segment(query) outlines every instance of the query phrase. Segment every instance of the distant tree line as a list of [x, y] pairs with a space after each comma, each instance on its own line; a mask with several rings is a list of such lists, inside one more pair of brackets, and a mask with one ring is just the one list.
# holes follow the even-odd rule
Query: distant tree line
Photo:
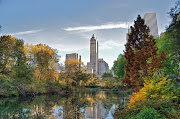
[[74, 90], [80, 86], [85, 86], [87, 81], [91, 79], [91, 76], [85, 73], [85, 69], [81, 62], [74, 60], [67, 60], [65, 63], [67, 69], [65, 73], [63, 72], [62, 68], [58, 62], [59, 58], [58, 51], [44, 44], [39, 44], [35, 45], [29, 44], [24, 44], [24, 41], [9, 35], [5, 35], [0, 37], [0, 96], [21, 95], [25, 96], [28, 95], [34, 95], [42, 93], [61, 93]]

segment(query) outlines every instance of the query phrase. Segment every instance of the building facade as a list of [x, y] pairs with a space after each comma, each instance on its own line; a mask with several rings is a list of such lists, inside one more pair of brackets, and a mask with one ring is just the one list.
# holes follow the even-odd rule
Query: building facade
[[66, 54], [66, 60], [69, 59], [73, 59], [81, 61], [81, 55], [80, 55], [77, 53], [73, 53], [71, 54]]
[[103, 57], [102, 59], [98, 59], [98, 75], [102, 75], [104, 73], [108, 73], [109, 71], [109, 67], [107, 63], [103, 60]]
[[157, 20], [156, 13], [155, 12], [151, 12], [149, 13], [145, 13], [143, 18], [145, 21], [145, 23], [148, 27], [149, 25], [150, 33], [150, 34], [154, 36], [158, 36], [159, 35], [158, 32]]

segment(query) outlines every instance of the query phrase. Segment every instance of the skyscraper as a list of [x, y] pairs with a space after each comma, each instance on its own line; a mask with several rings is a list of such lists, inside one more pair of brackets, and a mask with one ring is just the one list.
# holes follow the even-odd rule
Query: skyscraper
[[93, 35], [90, 41], [90, 62], [87, 63], [87, 73], [93, 74], [92, 73], [97, 75], [101, 75], [106, 72], [109, 72], [109, 67], [107, 63], [102, 59], [98, 59], [98, 41], [94, 34]]
[[94, 34], [93, 35], [90, 41], [90, 62], [87, 63], [87, 67], [88, 73], [91, 73], [98, 74], [98, 43], [97, 39]]
[[151, 12], [149, 13], [145, 13], [143, 18], [145, 21], [145, 23], [148, 27], [149, 25], [150, 30], [150, 34], [154, 36], [158, 36], [158, 29], [157, 22], [156, 13], [155, 12]]

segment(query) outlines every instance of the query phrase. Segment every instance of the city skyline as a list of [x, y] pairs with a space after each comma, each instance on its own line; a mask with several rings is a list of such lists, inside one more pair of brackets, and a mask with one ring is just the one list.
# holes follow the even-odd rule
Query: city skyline
[[[136, 1], [131, 0], [123, 1], [122, 0], [118, 1], [117, 0], [113, 1], [84, 1], [78, 0], [76, 3], [70, 0], [66, 1], [62, 1], [38, 0], [25, 1], [21, 0], [16, 1], [4, 0], [0, 0], [0, 13], [1, 15], [0, 24], [2, 27], [0, 34], [3, 35], [8, 34], [24, 40], [26, 44], [27, 43], [37, 44], [40, 43], [46, 44], [53, 48], [55, 48], [59, 51], [59, 55], [61, 56], [60, 62], [65, 62], [65, 54], [76, 52], [82, 56], [82, 60], [85, 64], [90, 60], [89, 53], [89, 39], [91, 38], [92, 34], [96, 34], [101, 45], [99, 47], [99, 57], [103, 57], [103, 58], [112, 68], [113, 61], [117, 59], [118, 55], [123, 52], [126, 39], [126, 34], [129, 26], [133, 24], [133, 19], [134, 21], [139, 13], [143, 17], [146, 12], [157, 12], [157, 18], [158, 30], [159, 34], [165, 30], [165, 26], [169, 25], [169, 20], [167, 12], [169, 11], [170, 7], [174, 5], [176, 0], [143, 1], [143, 0]], [[112, 58], [107, 56], [111, 54]]]

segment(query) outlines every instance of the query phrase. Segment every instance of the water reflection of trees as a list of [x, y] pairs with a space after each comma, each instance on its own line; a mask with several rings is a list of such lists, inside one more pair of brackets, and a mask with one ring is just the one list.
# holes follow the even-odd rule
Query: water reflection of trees
[[82, 119], [88, 116], [89, 115], [102, 116], [102, 115], [106, 116], [109, 112], [109, 110], [114, 106], [112, 105], [116, 105], [116, 107], [125, 103], [125, 98], [128, 97], [124, 95], [120, 95], [113, 93], [100, 91], [98, 92], [84, 92], [74, 93], [70, 95], [66, 96], [50, 95], [45, 95], [37, 96], [34, 98], [29, 99], [11, 98], [12, 99], [5, 98], [1, 98], [0, 101], [0, 118], [51, 118], [55, 117], [67, 119]]

